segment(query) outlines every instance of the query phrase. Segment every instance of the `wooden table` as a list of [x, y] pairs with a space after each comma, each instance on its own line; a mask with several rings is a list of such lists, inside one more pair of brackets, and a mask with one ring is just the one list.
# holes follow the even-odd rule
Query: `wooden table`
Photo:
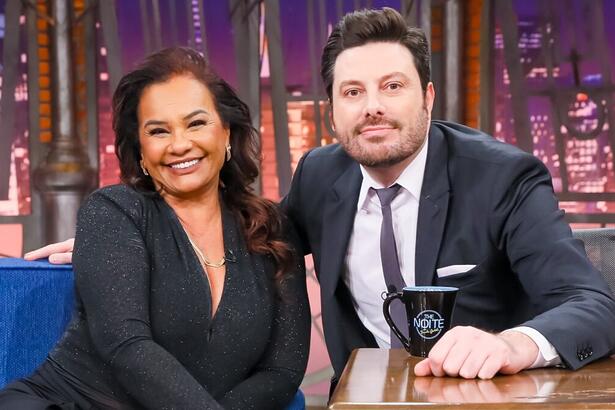
[[577, 371], [555, 368], [528, 370], [515, 375], [499, 375], [491, 380], [469, 380], [458, 378], [414, 377], [413, 366], [421, 359], [409, 356], [403, 349], [358, 349], [353, 352], [330, 402], [329, 409], [398, 409], [419, 408], [440, 409], [461, 407], [484, 409], [615, 409], [615, 359], [609, 358], [597, 361]]

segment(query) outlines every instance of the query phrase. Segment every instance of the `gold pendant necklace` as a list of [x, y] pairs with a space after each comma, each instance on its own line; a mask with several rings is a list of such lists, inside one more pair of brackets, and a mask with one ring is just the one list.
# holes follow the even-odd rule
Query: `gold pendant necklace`
[[200, 263], [205, 266], [215, 268], [219, 268], [225, 265], [226, 260], [224, 255], [219, 262], [213, 262], [208, 259], [196, 245], [190, 236], [187, 231], [185, 231], [191, 245], [196, 253]]

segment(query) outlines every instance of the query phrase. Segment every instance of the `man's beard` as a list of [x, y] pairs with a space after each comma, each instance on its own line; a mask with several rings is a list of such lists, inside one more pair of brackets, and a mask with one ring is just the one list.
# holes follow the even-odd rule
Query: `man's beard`
[[[410, 157], [416, 153], [422, 145], [426, 137], [429, 121], [427, 108], [423, 107], [417, 114], [413, 122], [410, 123], [405, 133], [402, 129], [402, 124], [397, 121], [384, 118], [373, 119], [365, 121], [353, 128], [350, 136], [346, 135], [342, 136], [338, 134], [338, 139], [346, 152], [354, 159], [362, 165], [368, 167], [385, 167], [394, 165]], [[385, 125], [390, 126], [403, 132], [400, 136], [399, 140], [390, 145], [370, 143], [364, 143], [357, 137], [365, 126]]]

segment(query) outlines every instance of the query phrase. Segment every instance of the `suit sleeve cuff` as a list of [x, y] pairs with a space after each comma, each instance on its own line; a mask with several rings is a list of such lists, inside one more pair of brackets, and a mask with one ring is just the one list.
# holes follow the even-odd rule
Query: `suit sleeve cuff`
[[533, 368], [550, 367], [555, 366], [561, 363], [561, 359], [558, 353], [554, 347], [540, 332], [533, 328], [525, 326], [520, 326], [508, 330], [505, 332], [512, 331], [517, 331], [526, 335], [538, 346], [539, 351], [533, 364], [528, 368]]

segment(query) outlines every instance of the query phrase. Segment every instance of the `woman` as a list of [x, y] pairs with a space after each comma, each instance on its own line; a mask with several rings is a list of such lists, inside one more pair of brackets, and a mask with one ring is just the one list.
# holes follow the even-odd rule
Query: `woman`
[[68, 408], [157, 408], [192, 409], [215, 408], [283, 408], [296, 392], [306, 367], [309, 341], [309, 317], [303, 264], [285, 239], [282, 218], [275, 205], [254, 195], [249, 187], [257, 176], [256, 137], [247, 107], [224, 81], [212, 73], [201, 54], [186, 48], [170, 48], [155, 54], [121, 80], [113, 98], [113, 123], [123, 184], [100, 189], [89, 197], [80, 210], [73, 260], [76, 278], [77, 311], [61, 341], [34, 375], [8, 386], [0, 396], [0, 409], [26, 409], [25, 403], [39, 402], [30, 408], [45, 408], [53, 403]]

